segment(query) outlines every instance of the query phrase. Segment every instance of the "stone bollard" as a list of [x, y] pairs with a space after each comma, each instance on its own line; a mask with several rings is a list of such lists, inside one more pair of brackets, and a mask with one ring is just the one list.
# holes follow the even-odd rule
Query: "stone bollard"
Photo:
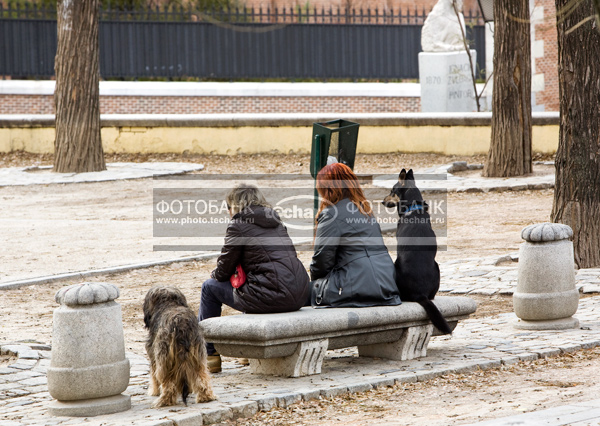
[[58, 401], [53, 401], [49, 407], [50, 414], [58, 416], [93, 416], [114, 413], [131, 409], [130, 396], [120, 394], [128, 387], [130, 375], [130, 364], [125, 355], [121, 306], [113, 300], [119, 297], [119, 290], [115, 285], [108, 283], [84, 283], [65, 287], [57, 292], [55, 298], [60, 305], [54, 312], [51, 364], [47, 371], [49, 394]]
[[573, 234], [572, 229], [567, 225], [555, 223], [542, 223], [528, 226], [524, 228], [521, 235], [525, 242], [521, 244], [519, 256], [517, 289], [513, 296], [514, 311], [518, 318], [515, 324], [515, 328], [531, 330], [558, 330], [578, 327], [579, 321], [573, 317], [578, 307], [579, 293], [575, 285], [575, 277], [573, 244], [569, 239]]

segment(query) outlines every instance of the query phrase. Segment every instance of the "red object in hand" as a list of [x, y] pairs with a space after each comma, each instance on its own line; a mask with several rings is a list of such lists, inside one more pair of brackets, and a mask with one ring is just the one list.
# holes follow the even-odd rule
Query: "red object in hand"
[[230, 280], [231, 284], [234, 288], [238, 288], [245, 284], [246, 280], [246, 274], [243, 270], [241, 265], [237, 265], [235, 273], [231, 276]]

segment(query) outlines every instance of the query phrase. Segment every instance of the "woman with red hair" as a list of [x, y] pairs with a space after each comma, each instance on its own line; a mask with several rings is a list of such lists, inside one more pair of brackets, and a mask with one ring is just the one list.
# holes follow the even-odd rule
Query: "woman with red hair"
[[356, 176], [348, 166], [340, 163], [335, 163], [326, 166], [318, 173], [316, 186], [322, 201], [317, 215], [314, 253], [310, 267], [310, 271], [313, 289], [311, 300], [313, 306], [354, 307], [385, 305], [397, 305], [401, 303], [398, 289], [395, 282], [395, 270], [393, 262], [383, 241], [380, 227], [373, 214], [370, 203], [366, 199]]

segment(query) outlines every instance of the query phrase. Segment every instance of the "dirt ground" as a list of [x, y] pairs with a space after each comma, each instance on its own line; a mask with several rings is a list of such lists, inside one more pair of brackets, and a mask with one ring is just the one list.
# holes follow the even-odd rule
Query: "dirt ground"
[[468, 424], [489, 419], [516, 415], [527, 412], [545, 409], [568, 403], [581, 402], [596, 399], [600, 388], [597, 371], [600, 366], [600, 349], [596, 348], [562, 356], [558, 358], [545, 359], [466, 374], [450, 374], [425, 382], [403, 384], [378, 390], [332, 398], [299, 403], [288, 409], [275, 409], [266, 413], [259, 413], [253, 418], [227, 422], [226, 425], [246, 426], [263, 425], [336, 425], [341, 426], [370, 425], [409, 425], [438, 426]]
[[[595, 399], [600, 389], [600, 348], [554, 358], [461, 375], [449, 375], [423, 383], [407, 384], [390, 388], [342, 397], [297, 404], [286, 410], [279, 409], [227, 424], [247, 425], [338, 424], [354, 425], [373, 424], [432, 425], [461, 424], [579, 401]], [[448, 194], [448, 251], [438, 253], [438, 261], [507, 254], [518, 250], [521, 229], [529, 224], [548, 220], [552, 204], [552, 190], [494, 193], [474, 193]], [[145, 293], [151, 286], [162, 284], [176, 285], [183, 291], [194, 310], [198, 310], [201, 283], [208, 278], [216, 262], [212, 260], [203, 262], [187, 262], [98, 277], [92, 280], [113, 282], [122, 290], [118, 300], [122, 307], [127, 351], [144, 354], [143, 345], [146, 333], [143, 327], [141, 307]], [[51, 343], [52, 313], [55, 308], [54, 295], [60, 288], [84, 280], [70, 280], [64, 282], [24, 287], [17, 289], [0, 291], [0, 342], [31, 340], [46, 343]], [[173, 155], [148, 157], [136, 156], [108, 156], [107, 161], [191, 161], [204, 163], [208, 172], [219, 172], [235, 170], [251, 172], [286, 171], [305, 172], [308, 162], [307, 156], [287, 156], [185, 157]], [[74, 215], [80, 214], [76, 200], [96, 206], [110, 205], [114, 215], [126, 223], [140, 220], [133, 208], [119, 209], [118, 204], [136, 195], [127, 188], [136, 188], [140, 181], [128, 181], [56, 186], [52, 188], [57, 202], [62, 198], [73, 204], [71, 208]], [[357, 173], [391, 173], [402, 167], [423, 167], [461, 160], [479, 164], [484, 158], [445, 157], [430, 155], [399, 155], [359, 156], [356, 166]], [[512, 299], [505, 296], [476, 296], [479, 306], [477, 317], [512, 311]], [[0, 167], [51, 164], [51, 157], [13, 154], [0, 159]], [[32, 188], [0, 188], [0, 196], [16, 200], [33, 192]], [[23, 241], [32, 246], [43, 244], [46, 237], [33, 232]], [[27, 260], [13, 252], [13, 267], [22, 267]], [[86, 256], [85, 244], [72, 252], [71, 256]], [[299, 252], [301, 260], [308, 266], [311, 252]], [[257, 167], [259, 163], [275, 164], [276, 169]], [[40, 258], [56, 255], [49, 246], [47, 254], [39, 253]], [[94, 256], [103, 256], [102, 252], [94, 252]], [[233, 310], [226, 310], [224, 314], [234, 314]], [[0, 365], [9, 361], [2, 357]], [[113, 235], [101, 235], [106, 240]]]
[[[105, 154], [106, 163], [115, 162], [147, 162], [168, 161], [198, 163], [205, 164], [207, 172], [214, 173], [218, 172], [229, 173], [233, 172], [264, 173], [274, 169], [279, 173], [307, 173], [311, 155], [305, 154], [295, 154], [291, 155], [271, 154], [242, 155], [228, 156], [191, 154]], [[467, 156], [447, 156], [429, 153], [411, 154], [394, 153], [390, 154], [356, 154], [355, 173], [391, 173], [399, 170], [403, 167], [410, 168], [418, 168], [444, 164], [456, 161], [466, 161], [470, 164], [482, 164], [485, 160], [485, 155]], [[8, 153], [3, 153], [0, 157], [0, 168], [7, 167], [17, 167], [53, 165], [53, 154], [33, 154], [20, 151]], [[552, 160], [554, 156], [538, 153], [534, 153], [534, 161], [541, 161]]]
[[[137, 179], [123, 181], [71, 184], [0, 187], [0, 234], [4, 237], [0, 249], [0, 282], [4, 282], [69, 272], [73, 272], [167, 259], [195, 254], [194, 252], [177, 252], [153, 251], [152, 202], [156, 182], [151, 179]], [[524, 193], [448, 194], [448, 250], [439, 252], [438, 260], [461, 259], [474, 255], [479, 256], [502, 254], [518, 250], [520, 228], [536, 221], [546, 221], [551, 207], [551, 191], [527, 192], [529, 203], [520, 203]], [[204, 164], [206, 168], [201, 173], [254, 173], [275, 172], [306, 173], [310, 159], [305, 155], [200, 156], [162, 155], [153, 156], [107, 155], [107, 161], [190, 161]], [[355, 170], [362, 174], [391, 174], [404, 167], [421, 168], [460, 160], [481, 164], [483, 157], [449, 157], [430, 154], [392, 154], [388, 155], [358, 155]], [[52, 156], [38, 156], [22, 153], [1, 156], [0, 166], [51, 165]], [[490, 214], [477, 217], [470, 210], [480, 206]], [[465, 250], [472, 245], [473, 238], [479, 241], [478, 250], [469, 253]]]

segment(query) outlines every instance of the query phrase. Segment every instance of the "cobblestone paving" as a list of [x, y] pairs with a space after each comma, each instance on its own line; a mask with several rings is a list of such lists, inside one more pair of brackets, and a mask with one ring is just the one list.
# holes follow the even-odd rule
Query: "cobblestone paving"
[[[234, 359], [224, 359], [223, 372], [213, 376], [213, 383], [220, 400], [204, 404], [195, 404], [191, 396], [188, 408], [182, 405], [161, 409], [150, 409], [153, 398], [146, 395], [148, 379], [148, 363], [145, 357], [128, 353], [131, 364], [130, 385], [125, 393], [132, 396], [132, 409], [126, 412], [86, 419], [53, 417], [48, 414], [47, 406], [52, 399], [47, 390], [46, 370], [50, 363], [50, 346], [43, 343], [24, 342], [1, 346], [2, 354], [15, 354], [18, 358], [13, 364], [0, 368], [0, 426], [17, 425], [72, 425], [85, 423], [91, 425], [186, 425], [217, 422], [226, 418], [251, 416], [259, 410], [268, 410], [274, 406], [285, 407], [296, 402], [323, 396], [328, 397], [349, 392], [359, 392], [400, 382], [424, 381], [450, 372], [466, 372], [550, 356], [600, 345], [600, 299], [586, 298], [581, 300], [576, 316], [580, 321], [580, 328], [560, 331], [527, 331], [515, 329], [511, 324], [517, 319], [512, 313], [460, 322], [452, 336], [433, 337], [426, 358], [400, 362], [358, 357], [356, 348], [328, 351], [321, 375], [292, 379], [252, 375]], [[518, 254], [510, 256], [460, 260], [441, 264], [442, 282], [440, 293], [461, 294], [512, 294], [516, 288]], [[554, 175], [524, 178], [522, 182], [517, 178], [499, 180], [454, 177], [452, 172], [477, 167], [454, 163], [424, 171], [428, 173], [450, 173], [444, 187], [451, 191], [474, 191], [540, 189], [553, 187]], [[582, 293], [600, 293], [600, 269], [577, 270], [576, 283]], [[390, 187], [389, 183], [381, 180], [381, 186]], [[439, 187], [437, 180], [431, 184]]]
[[[518, 275], [518, 252], [504, 257], [489, 257], [477, 259], [455, 260], [440, 264], [441, 276], [440, 292], [445, 293], [466, 295], [470, 294], [491, 295], [495, 294], [512, 295], [516, 288]], [[600, 293], [600, 268], [584, 269], [576, 271], [576, 286], [583, 294]]]
[[[219, 400], [205, 404], [195, 404], [192, 397], [188, 407], [181, 405], [163, 409], [150, 409], [154, 397], [145, 396], [148, 380], [148, 363], [145, 357], [127, 353], [132, 365], [130, 385], [125, 393], [132, 396], [132, 409], [126, 412], [87, 419], [85, 424], [120, 425], [175, 425], [183, 425], [187, 422], [215, 422], [226, 418], [251, 416], [259, 410], [268, 410], [275, 406], [285, 407], [301, 400], [332, 396], [348, 392], [358, 392], [399, 382], [424, 381], [449, 372], [466, 372], [550, 356], [600, 345], [600, 301], [595, 298], [581, 299], [576, 317], [580, 320], [580, 328], [561, 331], [524, 331], [513, 328], [512, 323], [517, 318], [511, 313], [491, 317], [461, 321], [452, 336], [433, 337], [426, 358], [400, 362], [358, 357], [355, 347], [328, 352], [321, 375], [292, 379], [252, 375], [234, 359], [225, 359], [223, 373], [214, 375], [213, 381]], [[50, 363], [50, 346], [42, 344], [21, 343], [1, 346], [2, 353], [18, 354], [18, 360], [13, 364], [0, 369], [0, 425], [66, 425], [82, 423], [84, 419], [53, 417], [47, 413], [47, 405], [52, 400], [47, 390], [46, 369]], [[443, 265], [444, 281], [453, 282], [445, 291], [460, 292], [459, 283], [467, 293], [480, 291], [509, 292], [512, 281], [497, 278], [516, 276], [516, 266], [495, 266], [490, 258]], [[578, 284], [581, 288], [600, 285], [600, 270], [585, 270], [578, 273]]]

